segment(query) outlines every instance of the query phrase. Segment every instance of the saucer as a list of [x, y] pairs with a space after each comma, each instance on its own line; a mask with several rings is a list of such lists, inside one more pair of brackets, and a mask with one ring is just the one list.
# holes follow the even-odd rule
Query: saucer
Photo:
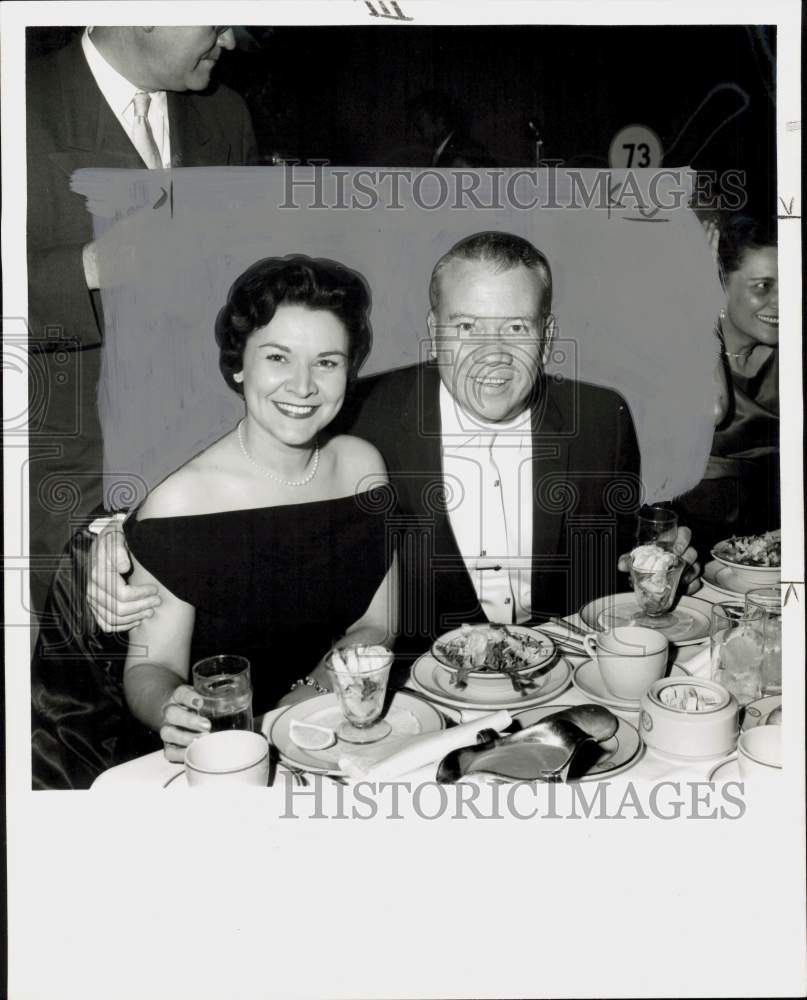
[[614, 626], [636, 624], [636, 618], [642, 618], [642, 625], [658, 629], [671, 642], [679, 646], [697, 644], [709, 636], [712, 604], [704, 600], [687, 596], [680, 597], [673, 608], [665, 618], [673, 617], [673, 622], [662, 627], [651, 625], [639, 606], [632, 591], [603, 596], [590, 602], [580, 610], [580, 618], [589, 628], [603, 631]]
[[[597, 662], [591, 658], [576, 666], [572, 676], [572, 684], [587, 698], [606, 707], [638, 712], [640, 707], [640, 699], [631, 700], [618, 697], [612, 694], [607, 688], [602, 678]], [[674, 663], [664, 676], [690, 676], [684, 668]]]
[[781, 706], [782, 702], [782, 695], [770, 695], [757, 700], [747, 705], [745, 709], [741, 730], [744, 731], [762, 725], [767, 724], [767, 718], [774, 709]]
[[741, 781], [737, 755], [735, 754], [714, 765], [710, 770], [707, 777], [707, 782], [737, 781]]

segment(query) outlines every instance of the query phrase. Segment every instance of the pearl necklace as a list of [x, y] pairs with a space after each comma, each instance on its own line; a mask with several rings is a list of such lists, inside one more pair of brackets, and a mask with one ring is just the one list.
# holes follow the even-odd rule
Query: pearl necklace
[[260, 464], [252, 458], [247, 449], [242, 436], [242, 429], [245, 419], [242, 419], [239, 423], [237, 429], [237, 435], [240, 448], [245, 458], [257, 469], [264, 475], [285, 486], [292, 487], [301, 487], [311, 482], [314, 478], [317, 472], [319, 463], [320, 452], [318, 443], [315, 447], [312, 470], [305, 478], [295, 481], [282, 478]]

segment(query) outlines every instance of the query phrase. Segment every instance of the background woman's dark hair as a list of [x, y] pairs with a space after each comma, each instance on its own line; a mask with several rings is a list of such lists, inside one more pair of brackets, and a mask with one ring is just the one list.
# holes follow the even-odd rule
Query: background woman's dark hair
[[724, 283], [728, 276], [739, 269], [747, 252], [777, 245], [776, 221], [756, 219], [745, 215], [734, 215], [729, 217], [721, 225], [718, 253], [721, 277]]
[[369, 354], [372, 343], [372, 331], [369, 318], [371, 303], [370, 289], [360, 274], [334, 261], [297, 254], [281, 258], [269, 257], [256, 262], [239, 276], [230, 289], [226, 303], [219, 313], [215, 324], [215, 335], [219, 350], [219, 367], [228, 385], [236, 392], [243, 396], [243, 386], [232, 379], [234, 374], [242, 370], [245, 343], [251, 334], [269, 323], [280, 305], [302, 305], [313, 310], [326, 310], [338, 318], [345, 326], [348, 336], [348, 378], [354, 379]]

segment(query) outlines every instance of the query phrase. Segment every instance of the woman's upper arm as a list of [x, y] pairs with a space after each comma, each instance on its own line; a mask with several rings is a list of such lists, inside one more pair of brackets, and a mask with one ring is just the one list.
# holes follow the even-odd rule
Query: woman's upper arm
[[129, 632], [129, 647], [125, 667], [125, 672], [140, 663], [155, 663], [166, 667], [185, 680], [189, 674], [190, 645], [195, 619], [195, 608], [175, 596], [132, 555], [133, 568], [130, 583], [136, 585], [151, 584], [157, 587], [161, 604], [154, 609], [152, 617], [144, 619]]

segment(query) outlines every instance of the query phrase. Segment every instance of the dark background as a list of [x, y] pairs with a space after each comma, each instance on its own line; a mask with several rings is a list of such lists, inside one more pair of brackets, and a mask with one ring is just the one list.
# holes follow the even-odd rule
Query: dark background
[[[751, 211], [775, 213], [775, 30], [767, 27], [703, 26], [560, 26], [430, 27], [381, 25], [369, 27], [291, 27], [239, 29], [240, 50], [223, 54], [217, 76], [242, 94], [251, 108], [264, 162], [271, 162], [273, 155], [304, 160], [321, 159], [340, 165], [428, 166], [430, 157], [407, 114], [407, 101], [423, 89], [440, 88], [465, 110], [469, 132], [488, 150], [491, 160], [502, 166], [534, 166], [535, 154], [527, 122], [538, 122], [544, 143], [542, 157], [578, 166], [606, 166], [610, 140], [622, 126], [639, 122], [657, 132], [667, 154], [664, 166], [692, 165], [701, 170], [745, 170]], [[726, 82], [740, 87], [750, 98], [750, 106], [702, 147], [709, 134], [737, 108], [737, 97], [722, 93], [674, 150], [671, 145], [711, 89]], [[33, 56], [63, 45], [77, 28], [28, 28], [28, 53]]]

